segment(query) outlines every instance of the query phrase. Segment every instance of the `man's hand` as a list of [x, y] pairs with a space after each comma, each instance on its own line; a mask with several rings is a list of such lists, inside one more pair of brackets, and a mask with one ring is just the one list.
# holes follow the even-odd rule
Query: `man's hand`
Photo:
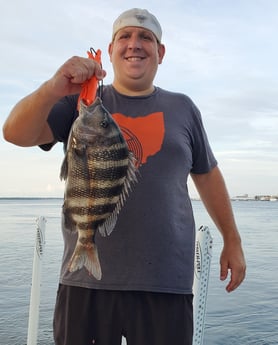
[[88, 80], [94, 75], [100, 80], [106, 76], [106, 73], [97, 62], [91, 59], [75, 56], [68, 60], [60, 67], [52, 78], [47, 82], [49, 91], [56, 95], [60, 98], [72, 94], [76, 94], [80, 92], [83, 83]]
[[226, 288], [227, 292], [231, 292], [237, 288], [241, 284], [245, 277], [246, 271], [246, 265], [242, 248], [240, 242], [227, 241], [224, 244], [223, 250], [221, 254], [220, 261], [220, 278], [222, 281], [226, 280], [230, 271], [230, 280]]

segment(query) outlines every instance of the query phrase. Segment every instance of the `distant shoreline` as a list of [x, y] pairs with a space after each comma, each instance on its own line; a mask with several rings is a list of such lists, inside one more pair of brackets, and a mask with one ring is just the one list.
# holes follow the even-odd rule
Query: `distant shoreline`
[[[7, 200], [14, 201], [19, 200], [17, 201], [23, 200], [21, 201], [28, 200], [63, 200], [63, 197], [50, 197], [46, 196], [38, 197], [33, 196], [27, 197], [22, 196], [20, 197], [0, 197], [0, 200]], [[263, 199], [264, 198], [258, 198], [254, 197], [254, 198], [251, 197], [247, 198], [233, 197], [229, 199], [233, 202], [244, 201], [244, 202], [249, 201], [264, 201], [262, 202], [268, 201], [277, 201], [278, 203], [278, 199], [276, 196], [275, 199], [276, 200], [272, 199], [272, 200], [267, 198]], [[199, 198], [193, 197], [192, 196], [191, 201], [201, 201], [201, 199]]]
[[45, 196], [47, 197], [0, 197], [0, 200], [43, 200], [47, 199], [56, 200], [60, 200], [64, 198], [62, 197], [49, 197]]

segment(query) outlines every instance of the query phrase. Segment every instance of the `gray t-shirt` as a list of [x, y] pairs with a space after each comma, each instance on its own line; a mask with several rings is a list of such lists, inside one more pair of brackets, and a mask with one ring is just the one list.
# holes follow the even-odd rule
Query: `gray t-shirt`
[[[139, 177], [119, 215], [115, 229], [109, 237], [103, 237], [97, 232], [95, 239], [98, 249], [102, 272], [102, 278], [99, 282], [84, 269], [70, 273], [67, 267], [76, 243], [77, 234], [65, 228], [62, 215], [62, 227], [65, 244], [60, 280], [62, 284], [92, 288], [114, 290], [138, 290], [175, 293], [192, 293], [195, 238], [195, 227], [192, 209], [187, 186], [187, 180], [189, 173], [201, 174], [209, 172], [217, 163], [211, 150], [202, 122], [200, 113], [192, 101], [185, 95], [166, 91], [158, 87], [150, 96], [130, 97], [120, 94], [110, 85], [103, 88], [103, 104], [111, 113], [120, 126], [130, 148], [134, 153], [139, 162]], [[76, 110], [77, 96], [69, 96], [61, 100], [51, 111], [48, 121], [56, 140], [66, 143], [71, 126], [78, 114]], [[42, 145], [43, 150], [51, 149], [51, 145]]]

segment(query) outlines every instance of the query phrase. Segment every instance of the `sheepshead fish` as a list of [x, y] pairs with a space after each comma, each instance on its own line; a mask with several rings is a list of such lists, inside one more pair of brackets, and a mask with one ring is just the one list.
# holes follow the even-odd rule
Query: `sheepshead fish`
[[116, 223], [118, 214], [126, 199], [133, 183], [137, 181], [134, 157], [129, 150], [121, 131], [109, 112], [104, 107], [101, 100], [97, 98], [93, 104], [86, 106], [81, 100], [79, 116], [73, 124], [69, 137], [65, 157], [61, 169], [60, 177], [66, 181], [63, 209], [66, 227], [78, 233], [78, 238], [74, 252], [69, 263], [69, 271], [73, 272], [84, 267], [99, 281], [102, 275], [97, 249], [94, 239], [97, 230], [104, 236], [109, 235], [112, 231]]

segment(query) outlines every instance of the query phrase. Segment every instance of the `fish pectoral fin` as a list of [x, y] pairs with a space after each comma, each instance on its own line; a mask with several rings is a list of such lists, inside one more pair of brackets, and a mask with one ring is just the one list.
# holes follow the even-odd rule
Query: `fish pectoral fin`
[[75, 249], [70, 261], [68, 268], [70, 272], [73, 272], [84, 267], [88, 270], [89, 274], [93, 275], [97, 280], [100, 280], [102, 276], [101, 268], [99, 260], [97, 248], [95, 244], [93, 243], [89, 245], [84, 245], [79, 242], [78, 242]]

